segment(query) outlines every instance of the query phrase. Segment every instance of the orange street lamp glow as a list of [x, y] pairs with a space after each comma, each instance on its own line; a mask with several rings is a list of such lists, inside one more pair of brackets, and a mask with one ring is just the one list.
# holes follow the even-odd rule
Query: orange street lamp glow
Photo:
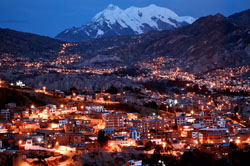
[[42, 88], [45, 93], [46, 90], [46, 86], [43, 86]]
[[112, 142], [108, 145], [112, 147], [113, 146], [113, 142]]
[[238, 139], [236, 140], [236, 144], [240, 144], [241, 141]]

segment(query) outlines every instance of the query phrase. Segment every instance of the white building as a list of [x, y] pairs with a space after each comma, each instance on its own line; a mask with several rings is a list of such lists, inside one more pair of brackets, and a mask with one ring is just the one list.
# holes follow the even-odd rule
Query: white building
[[130, 134], [130, 137], [136, 140], [136, 141], [140, 139], [140, 133], [134, 129], [133, 129]]
[[59, 125], [60, 127], [64, 127], [64, 125], [68, 123], [68, 120], [66, 119], [62, 120], [59, 120]]
[[221, 119], [217, 120], [217, 125], [222, 128], [225, 128], [226, 124], [226, 120], [224, 119]]

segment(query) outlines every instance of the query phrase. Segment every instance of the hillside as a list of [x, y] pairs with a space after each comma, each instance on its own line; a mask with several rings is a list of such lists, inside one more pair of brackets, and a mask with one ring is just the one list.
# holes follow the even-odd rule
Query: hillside
[[17, 106], [29, 106], [33, 104], [37, 106], [42, 106], [48, 104], [54, 104], [59, 105], [61, 99], [49, 96], [46, 95], [41, 93], [37, 93], [30, 91], [15, 90], [6, 88], [0, 88], [0, 99], [1, 97], [0, 104], [0, 108], [4, 108], [5, 104], [13, 102], [17, 104]]
[[20, 56], [24, 58], [26, 57], [29, 58], [50, 58], [55, 56], [59, 50], [60, 48], [60, 44], [62, 44], [62, 42], [51, 38], [37, 35], [29, 33], [20, 32], [8, 29], [4, 29], [0, 28], [0, 54], [6, 53], [11, 54], [16, 56]]

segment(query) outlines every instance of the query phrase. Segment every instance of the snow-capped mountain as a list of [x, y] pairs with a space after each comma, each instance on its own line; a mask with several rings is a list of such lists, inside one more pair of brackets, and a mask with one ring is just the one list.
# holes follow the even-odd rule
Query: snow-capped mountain
[[58, 39], [68, 41], [81, 41], [110, 36], [128, 35], [141, 34], [153, 30], [167, 30], [187, 25], [192, 23], [196, 20], [190, 16], [184, 16], [180, 17], [174, 12], [169, 9], [157, 6], [153, 4], [143, 8], [131, 7], [127, 9], [123, 10], [116, 6], [111, 4], [105, 9], [99, 13], [95, 16], [86, 24], [78, 28], [76, 27], [71, 28], [67, 29], [55, 37]]

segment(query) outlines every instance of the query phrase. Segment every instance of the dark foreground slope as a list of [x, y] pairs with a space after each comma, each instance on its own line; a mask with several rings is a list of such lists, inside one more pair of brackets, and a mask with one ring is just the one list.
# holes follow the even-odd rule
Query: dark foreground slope
[[48, 104], [60, 104], [58, 103], [62, 100], [61, 99], [45, 95], [46, 94], [31, 92], [33, 91], [21, 90], [17, 90], [6, 88], [0, 88], [0, 108], [4, 108], [5, 104], [8, 103], [14, 102], [15, 103], [19, 106], [29, 106], [33, 104], [37, 106], [42, 106]]
[[0, 54], [6, 53], [15, 55], [16, 56], [31, 58], [49, 58], [56, 55], [60, 48], [61, 41], [57, 40], [47, 37], [37, 35], [28, 33], [20, 32], [8, 29], [4, 29], [0, 28]]

